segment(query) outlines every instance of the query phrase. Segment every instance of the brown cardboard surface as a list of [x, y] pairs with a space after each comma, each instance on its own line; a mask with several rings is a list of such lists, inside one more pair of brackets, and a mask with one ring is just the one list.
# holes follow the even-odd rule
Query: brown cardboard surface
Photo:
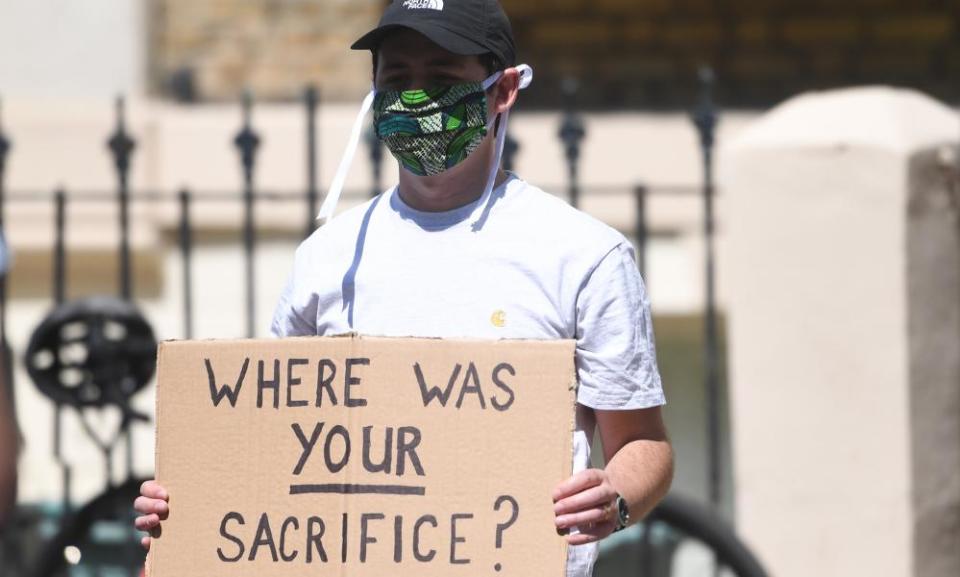
[[[440, 576], [563, 576], [567, 546], [554, 528], [551, 493], [556, 484], [570, 475], [575, 401], [574, 343], [570, 341], [470, 341], [352, 337], [271, 340], [162, 342], [158, 362], [156, 478], [170, 493], [170, 514], [147, 556], [149, 577], [232, 576], [282, 577], [332, 575], [353, 577], [393, 575]], [[444, 393], [425, 404], [423, 390]]]

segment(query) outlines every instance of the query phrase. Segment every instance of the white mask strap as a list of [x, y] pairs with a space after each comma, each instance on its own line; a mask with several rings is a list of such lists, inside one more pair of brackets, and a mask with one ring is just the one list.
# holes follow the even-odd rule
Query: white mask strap
[[359, 113], [354, 123], [348, 144], [334, 178], [321, 206], [317, 219], [322, 224], [330, 220], [333, 216], [340, 198], [345, 181], [360, 141], [364, 119], [371, 108], [376, 93], [376, 89], [371, 89], [363, 102]]
[[502, 71], [498, 71], [490, 76], [485, 80], [483, 81], [482, 86], [483, 90], [486, 91], [492, 86], [501, 78], [503, 73]]
[[[499, 115], [502, 117], [497, 136], [495, 157], [491, 165], [485, 189], [480, 201], [479, 205], [484, 207], [481, 215], [472, 227], [474, 231], [479, 230], [485, 221], [491, 207], [489, 202], [500, 166], [504, 149], [508, 125], [510, 110], [508, 109]], [[532, 83], [533, 71], [531, 67], [525, 64], [520, 64], [516, 68], [520, 76], [519, 85], [520, 90], [526, 89]], [[492, 85], [503, 73], [498, 72], [483, 83]]]

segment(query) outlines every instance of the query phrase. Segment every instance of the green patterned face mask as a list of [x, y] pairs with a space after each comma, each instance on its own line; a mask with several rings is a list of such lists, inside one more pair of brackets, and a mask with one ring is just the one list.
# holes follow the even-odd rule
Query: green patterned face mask
[[[317, 217], [321, 223], [329, 221], [334, 215], [362, 135], [366, 117], [376, 101], [375, 128], [379, 136], [400, 160], [402, 166], [417, 174], [437, 174], [460, 162], [476, 149], [491, 127], [493, 122], [487, 122], [485, 91], [501, 77], [501, 71], [481, 83], [474, 83], [427, 91], [379, 93], [373, 88], [365, 97], [353, 125], [344, 154]], [[486, 185], [481, 199], [486, 200], [491, 196], [503, 153], [510, 113], [509, 108], [498, 115], [500, 119], [494, 156], [491, 160]], [[522, 63], [515, 68], [519, 77], [519, 90], [526, 89], [533, 81], [533, 69]]]
[[486, 90], [500, 78], [499, 72], [483, 82], [467, 83], [427, 90], [387, 91], [377, 93], [373, 102], [375, 132], [403, 167], [418, 176], [431, 176], [439, 174], [463, 161], [478, 148], [488, 132]]

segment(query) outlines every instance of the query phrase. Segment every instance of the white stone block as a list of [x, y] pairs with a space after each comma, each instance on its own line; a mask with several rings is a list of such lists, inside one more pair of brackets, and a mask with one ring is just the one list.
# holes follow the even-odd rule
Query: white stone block
[[942, 146], [956, 143], [960, 125], [952, 110], [916, 92], [886, 88], [862, 88], [804, 95], [782, 104], [746, 130], [721, 153], [721, 173], [725, 183], [726, 251], [722, 272], [729, 308], [732, 428], [738, 527], [774, 575], [784, 577], [876, 575], [897, 576], [960, 575], [960, 361], [960, 238], [956, 203], [948, 206], [944, 171], [934, 165]]

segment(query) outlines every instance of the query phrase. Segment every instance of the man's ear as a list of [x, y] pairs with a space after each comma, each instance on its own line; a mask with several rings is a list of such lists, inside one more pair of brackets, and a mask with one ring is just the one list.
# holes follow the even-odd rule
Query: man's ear
[[500, 114], [511, 108], [516, 101], [518, 95], [519, 89], [520, 74], [516, 68], [507, 68], [497, 83], [493, 106], [494, 114]]

